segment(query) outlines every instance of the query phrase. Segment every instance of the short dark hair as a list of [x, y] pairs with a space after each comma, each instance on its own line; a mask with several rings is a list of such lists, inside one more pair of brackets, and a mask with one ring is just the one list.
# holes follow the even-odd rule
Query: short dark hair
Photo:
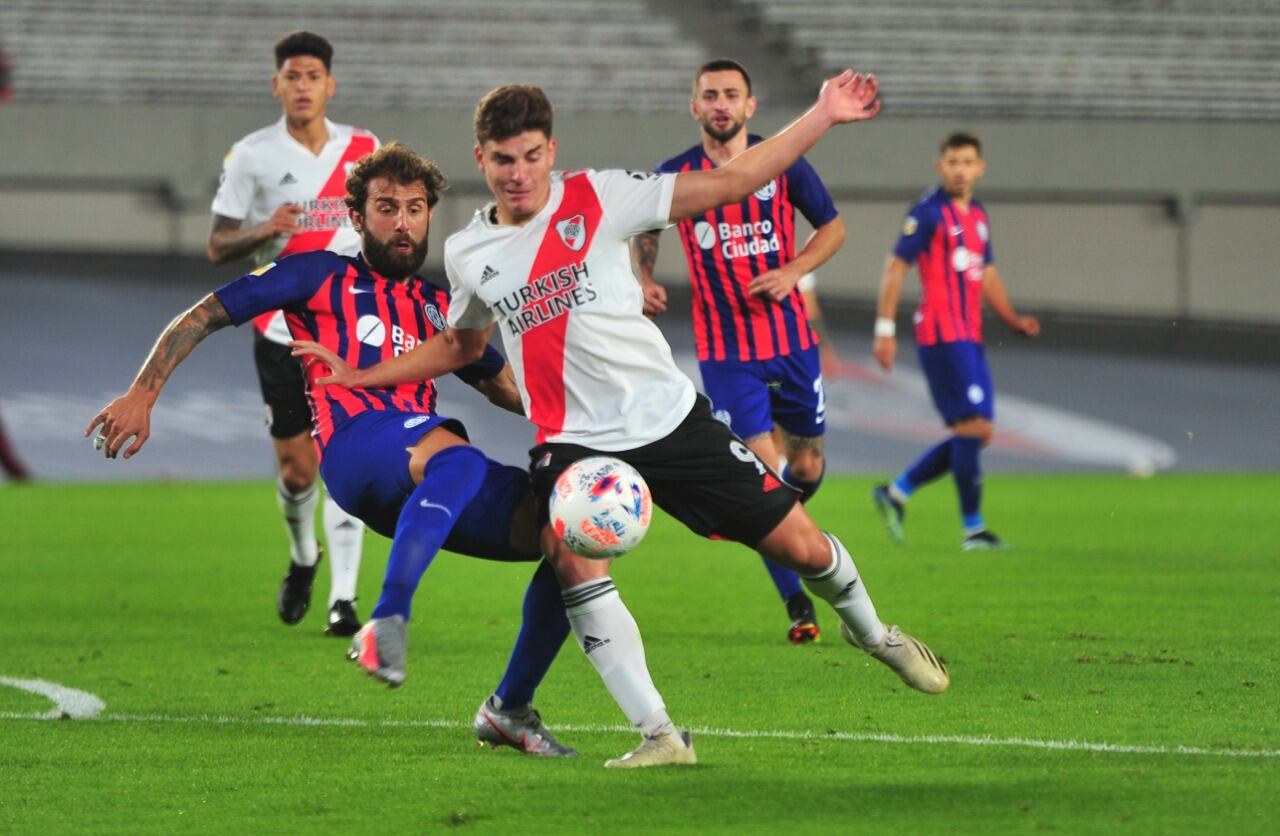
[[746, 91], [748, 96], [752, 95], [752, 85], [750, 76], [744, 66], [738, 62], [727, 58], [719, 58], [707, 62], [700, 67], [693, 76], [692, 85], [694, 95], [697, 96], [698, 84], [699, 80], [703, 74], [711, 72], [735, 71], [741, 74], [746, 84]]
[[960, 131], [951, 133], [942, 142], [939, 149], [940, 154], [944, 154], [949, 150], [967, 147], [973, 147], [980, 157], [982, 154], [982, 148], [980, 139], [976, 134], [969, 132]]
[[493, 89], [478, 102], [474, 116], [474, 128], [477, 142], [482, 145], [489, 140], [502, 141], [529, 131], [542, 131], [549, 139], [552, 135], [553, 108], [545, 94], [539, 87], [531, 85], [506, 85]]
[[416, 153], [400, 142], [394, 141], [383, 146], [376, 151], [360, 158], [356, 163], [345, 183], [347, 193], [345, 200], [348, 209], [364, 213], [368, 195], [368, 185], [374, 178], [385, 177], [398, 184], [405, 185], [422, 182], [426, 190], [429, 209], [434, 207], [439, 200], [441, 192], [448, 188], [447, 180], [433, 161]]
[[281, 68], [285, 61], [292, 57], [307, 56], [318, 58], [324, 65], [326, 72], [331, 71], [333, 48], [329, 41], [319, 35], [306, 31], [297, 31], [282, 37], [274, 46], [275, 61], [277, 70]]

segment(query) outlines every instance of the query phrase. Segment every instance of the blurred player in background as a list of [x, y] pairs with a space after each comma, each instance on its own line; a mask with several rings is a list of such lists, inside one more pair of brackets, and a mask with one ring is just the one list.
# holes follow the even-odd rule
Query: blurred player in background
[[873, 488], [873, 499], [893, 540], [903, 542], [905, 504], [916, 490], [951, 471], [958, 493], [964, 533], [961, 547], [966, 550], [1000, 549], [1003, 542], [987, 528], [981, 509], [980, 451], [993, 437], [994, 391], [982, 341], [982, 305], [984, 298], [1011, 331], [1031, 338], [1041, 329], [1036, 318], [1017, 314], [994, 262], [988, 218], [982, 204], [973, 197], [974, 186], [986, 171], [979, 138], [969, 133], [953, 133], [942, 142], [936, 166], [942, 182], [909, 210], [896, 246], [881, 277], [872, 354], [886, 371], [891, 371], [897, 348], [895, 317], [903, 278], [915, 262], [923, 289], [914, 320], [918, 355], [935, 405], [952, 434], [931, 448], [893, 481]]
[[[328, 369], [313, 363], [307, 370], [307, 394], [316, 417], [316, 438], [324, 479], [338, 503], [392, 541], [383, 588], [369, 625], [380, 624], [378, 653], [356, 652], [351, 656], [370, 674], [394, 687], [403, 683], [411, 602], [422, 577], [440, 548], [504, 562], [540, 559], [529, 476], [520, 468], [499, 465], [470, 444], [461, 423], [435, 414], [436, 390], [432, 381], [417, 380], [392, 388], [349, 389], [315, 383]], [[99, 442], [109, 458], [134, 456], [149, 438], [151, 409], [173, 371], [206, 336], [230, 324], [242, 325], [265, 311], [284, 309], [291, 334], [320, 341], [353, 363], [373, 365], [444, 331], [450, 295], [415, 275], [427, 253], [430, 215], [446, 182], [434, 164], [394, 142], [359, 161], [343, 188], [363, 250], [354, 258], [320, 250], [285, 257], [227, 284], [178, 317], [163, 332], [130, 389], [95, 416], [85, 435], [101, 426]], [[481, 740], [545, 757], [577, 754], [555, 740], [531, 705], [534, 692], [570, 630], [552, 565], [544, 562], [535, 573], [524, 598], [524, 619], [503, 681], [477, 712], [474, 729]], [[457, 374], [496, 404], [523, 415], [511, 368], [489, 347]], [[370, 637], [368, 624], [356, 637], [356, 649]]]
[[29, 471], [14, 450], [4, 426], [3, 421], [0, 421], [0, 469], [3, 469], [8, 478], [17, 482], [29, 481], [31, 477]]
[[[742, 201], [681, 220], [678, 227], [691, 276], [695, 340], [702, 380], [716, 417], [726, 422], [756, 456], [773, 468], [783, 455], [787, 463], [780, 476], [806, 501], [818, 490], [824, 471], [824, 395], [817, 335], [810, 325], [798, 281], [826, 261], [841, 247], [846, 233], [828, 191], [804, 157]], [[757, 107], [746, 68], [727, 58], [706, 63], [695, 72], [690, 112], [700, 126], [700, 143], [655, 167], [659, 173], [712, 170], [763, 139], [747, 133], [747, 124]], [[817, 640], [820, 633], [813, 604], [796, 573], [764, 558], [764, 563], [786, 607], [791, 623], [787, 637], [795, 645]], [[665, 310], [666, 291], [653, 277], [661, 230], [638, 235], [632, 242], [632, 260], [644, 293], [648, 315]], [[799, 252], [795, 252], [795, 211], [797, 207], [816, 231]], [[777, 449], [772, 432], [780, 429], [783, 449]]]
[[[315, 382], [358, 389], [433, 378], [483, 356], [494, 328], [499, 329], [538, 443], [529, 453], [533, 488], [538, 501], [543, 552], [555, 566], [573, 635], [622, 711], [643, 736], [637, 749], [605, 764], [618, 769], [695, 763], [690, 733], [676, 728], [649, 673], [639, 629], [609, 575], [609, 561], [582, 558], [568, 549], [548, 522], [548, 501], [557, 477], [577, 459], [596, 454], [616, 456], [634, 466], [649, 484], [655, 503], [699, 535], [739, 541], [803, 576], [810, 590], [834, 607], [844, 638], [896, 672], [911, 688], [938, 694], [950, 685], [946, 669], [922, 643], [881, 622], [850, 555], [836, 537], [819, 529], [789, 488], [723, 423], [676, 365], [659, 329], [643, 313], [643, 295], [632, 271], [627, 244], [632, 236], [742, 200], [782, 174], [834, 124], [872, 119], [879, 110], [876, 80], [847, 71], [825, 83], [815, 105], [782, 131], [715, 169], [664, 174], [621, 171], [556, 172], [551, 105], [537, 87], [512, 85], [493, 90], [477, 105], [475, 158], [494, 199], [446, 243], [444, 259], [453, 292], [447, 331], [392, 359], [358, 369], [315, 342], [295, 342], [295, 353], [319, 356], [335, 373]], [[360, 634], [373, 638], [362, 650], [373, 664], [398, 643], [399, 626], [374, 617]], [[672, 590], [685, 595], [676, 578]]]
[[[360, 250], [359, 236], [352, 230], [344, 202], [346, 177], [356, 160], [378, 148], [378, 139], [368, 131], [328, 121], [325, 108], [336, 87], [331, 71], [332, 47], [326, 39], [308, 32], [294, 32], [275, 44], [276, 73], [272, 78], [273, 93], [282, 103], [283, 115], [277, 123], [246, 136], [232, 147], [224, 162], [219, 188], [212, 204], [213, 224], [207, 255], [217, 265], [249, 256], [261, 267], [282, 256], [322, 249], [352, 256]], [[278, 501], [289, 535], [291, 560], [277, 598], [279, 617], [287, 624], [297, 624], [307, 612], [321, 548], [316, 538], [315, 519], [322, 492], [318, 480], [318, 456], [311, 436], [312, 424], [301, 369], [286, 347], [290, 337], [282, 312], [272, 311], [254, 320], [254, 356], [278, 467]], [[352, 636], [361, 626], [355, 610], [356, 585], [363, 541], [363, 524], [326, 496], [323, 519], [331, 569], [329, 609], [325, 633], [336, 636]]]

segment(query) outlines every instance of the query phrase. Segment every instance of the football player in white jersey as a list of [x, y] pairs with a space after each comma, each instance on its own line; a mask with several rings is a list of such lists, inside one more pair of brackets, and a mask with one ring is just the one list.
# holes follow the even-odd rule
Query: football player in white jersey
[[[509, 86], [492, 91], [477, 105], [475, 158], [495, 199], [446, 243], [445, 261], [453, 296], [448, 330], [395, 359], [356, 371], [315, 343], [295, 342], [295, 354], [314, 354], [335, 370], [323, 383], [370, 386], [437, 376], [481, 355], [495, 326], [500, 332], [529, 417], [538, 429], [538, 445], [531, 450], [531, 471], [543, 524], [542, 546], [560, 581], [573, 634], [625, 715], [644, 735], [639, 747], [605, 766], [627, 768], [696, 762], [690, 734], [675, 727], [649, 674], [638, 628], [609, 577], [609, 563], [575, 556], [547, 525], [547, 501], [557, 475], [580, 457], [601, 453], [624, 459], [643, 474], [658, 505], [699, 534], [735, 540], [798, 572], [813, 593], [833, 606], [846, 639], [893, 669], [908, 685], [927, 693], [940, 693], [950, 685], [946, 669], [925, 645], [880, 620], [848, 552], [835, 536], [818, 528], [790, 489], [721, 422], [675, 364], [659, 329], [644, 317], [642, 291], [630, 268], [629, 237], [742, 199], [781, 173], [835, 124], [870, 119], [879, 111], [876, 79], [846, 71], [824, 84], [816, 105], [780, 132], [713, 170], [661, 175], [620, 171], [553, 172], [557, 141], [551, 138], [552, 107], [537, 87]], [[369, 625], [379, 637], [385, 626], [375, 618]], [[396, 641], [394, 625], [385, 625], [389, 643]]]
[[[331, 69], [332, 47], [326, 39], [309, 32], [294, 32], [275, 44], [276, 71], [271, 86], [284, 111], [280, 120], [239, 140], [224, 160], [219, 188], [212, 204], [213, 224], [207, 255], [217, 265], [249, 256], [262, 268], [281, 255], [325, 249], [344, 255], [357, 255], [360, 245], [344, 204], [346, 177], [357, 159], [377, 149], [379, 140], [367, 131], [328, 121], [325, 106], [336, 88]], [[287, 624], [298, 624], [309, 608], [313, 580], [322, 552], [315, 533], [315, 518], [320, 499], [317, 452], [311, 437], [311, 417], [299, 364], [288, 353], [289, 334], [279, 310], [254, 321], [254, 355], [278, 466], [278, 501], [290, 540], [291, 562], [276, 599], [279, 616]], [[361, 626], [353, 606], [365, 525], [325, 496], [323, 519], [331, 569], [331, 586], [326, 633], [335, 636], [353, 635]]]

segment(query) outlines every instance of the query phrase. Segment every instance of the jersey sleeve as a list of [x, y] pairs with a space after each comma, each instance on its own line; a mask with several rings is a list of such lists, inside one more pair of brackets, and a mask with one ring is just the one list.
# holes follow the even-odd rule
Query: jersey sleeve
[[233, 323], [238, 326], [265, 312], [288, 308], [311, 299], [328, 278], [344, 267], [345, 263], [340, 257], [326, 251], [316, 251], [290, 256], [267, 264], [213, 291], [226, 309]]
[[653, 169], [654, 173], [659, 174], [679, 173], [681, 166], [681, 157], [673, 157], [660, 163]]
[[455, 375], [467, 384], [472, 386], [496, 376], [506, 364], [505, 358], [491, 345], [486, 345], [485, 352], [480, 359], [455, 371]]
[[834, 220], [839, 215], [829, 192], [811, 165], [802, 157], [787, 170], [788, 193], [791, 201], [811, 225], [816, 229]]
[[927, 245], [933, 234], [938, 222], [938, 211], [927, 203], [920, 203], [913, 207], [904, 219], [900, 236], [894, 250], [894, 255], [908, 263], [914, 263], [920, 252]]
[[241, 221], [248, 217], [255, 191], [255, 185], [251, 165], [250, 156], [242, 144], [236, 143], [230, 150], [224, 159], [218, 188], [212, 203], [211, 210], [214, 214]]
[[625, 237], [670, 226], [670, 213], [676, 174], [633, 171], [611, 170], [588, 173], [610, 223]]
[[444, 257], [444, 264], [450, 287], [451, 297], [447, 314], [448, 326], [458, 329], [483, 330], [491, 325], [495, 319], [493, 312], [476, 294], [473, 289], [476, 283], [469, 281], [451, 255], [449, 245], [446, 241]]
[[985, 220], [983, 221], [985, 250], [984, 259], [986, 265], [993, 265], [995, 261], [993, 245], [990, 229], [990, 218], [986, 214], [985, 207], [983, 207], [983, 212]]

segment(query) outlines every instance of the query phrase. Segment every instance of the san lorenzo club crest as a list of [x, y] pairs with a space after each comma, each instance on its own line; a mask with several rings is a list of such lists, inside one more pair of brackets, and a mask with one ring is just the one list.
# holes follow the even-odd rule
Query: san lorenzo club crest
[[581, 213], [556, 223], [556, 230], [564, 244], [572, 250], [576, 252], [581, 250], [585, 243], [586, 239], [585, 218]]

